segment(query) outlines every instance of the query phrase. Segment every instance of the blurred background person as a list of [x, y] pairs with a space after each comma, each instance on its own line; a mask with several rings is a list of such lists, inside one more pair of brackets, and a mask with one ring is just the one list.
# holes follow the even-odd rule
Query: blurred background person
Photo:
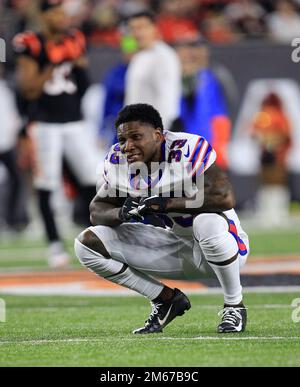
[[179, 59], [174, 49], [161, 40], [155, 18], [151, 12], [144, 12], [132, 15], [127, 18], [128, 33], [136, 40], [139, 51], [135, 54], [130, 62], [127, 72], [126, 78], [125, 99], [125, 104], [143, 103], [147, 103], [155, 107], [161, 114], [166, 129], [170, 128], [173, 121], [178, 117], [179, 111], [179, 104], [181, 92], [181, 71]]
[[275, 10], [266, 18], [267, 25], [269, 32], [270, 38], [278, 42], [290, 44], [293, 39], [300, 36], [300, 16], [298, 11], [299, 7], [293, 0], [275, 0]]
[[236, 198], [240, 208], [248, 208], [251, 212], [251, 218], [259, 224], [266, 226], [278, 226], [281, 218], [281, 226], [285, 220], [289, 222], [288, 211], [290, 197], [299, 200], [298, 187], [299, 183], [300, 158], [299, 149], [300, 129], [299, 125], [300, 119], [299, 107], [300, 103], [300, 90], [299, 83], [292, 79], [286, 78], [262, 78], [253, 80], [249, 83], [243, 99], [239, 113], [235, 123], [235, 128], [231, 142], [229, 156], [231, 176], [235, 184], [238, 188]]
[[131, 36], [124, 34], [121, 40], [120, 49], [121, 47], [122, 57], [121, 61], [107, 71], [101, 83], [104, 93], [103, 113], [100, 122], [100, 127], [99, 134], [103, 148], [107, 150], [114, 144], [118, 142], [117, 136], [114, 123], [118, 112], [123, 108], [125, 100], [125, 88], [127, 71], [131, 59], [138, 49], [136, 40]]
[[290, 197], [287, 185], [288, 181], [287, 158], [292, 142], [291, 127], [287, 114], [284, 110], [282, 101], [279, 95], [275, 93], [269, 93], [261, 103], [261, 109], [255, 114], [253, 122], [252, 134], [258, 143], [261, 154], [261, 174], [260, 172], [261, 187], [258, 200], [258, 212], [263, 220], [276, 226], [288, 218], [289, 210], [289, 201]]
[[6, 182], [3, 194], [0, 212], [3, 213], [2, 223], [0, 219], [0, 227], [8, 226], [10, 230], [20, 231], [28, 224], [28, 217], [26, 204], [22, 203], [22, 182], [19, 169], [17, 163], [17, 144], [18, 134], [21, 124], [21, 120], [18, 113], [14, 94], [3, 77], [4, 67], [1, 63], [0, 66], [0, 150], [0, 166], [5, 167], [6, 177], [2, 180]]
[[90, 7], [89, 16], [83, 21], [82, 25], [82, 29], [86, 36], [88, 43], [99, 46], [106, 46], [111, 47], [118, 48], [120, 43], [120, 33], [118, 29], [118, 25], [120, 21], [120, 16], [119, 12], [120, 0], [102, 0], [100, 1], [89, 1]]
[[263, 7], [255, 1], [249, 0], [234, 0], [227, 5], [224, 11], [228, 18], [228, 19], [242, 35], [248, 39], [257, 39], [263, 37], [266, 32], [266, 27], [264, 22], [264, 18], [266, 13]]
[[211, 9], [209, 8], [205, 11], [204, 16], [201, 22], [201, 26], [200, 30], [207, 39], [211, 42], [217, 44], [228, 44], [235, 43], [241, 40], [241, 35], [233, 23], [229, 19], [226, 15], [223, 10], [217, 7]]
[[180, 107], [180, 117], [178, 130], [182, 130], [187, 132], [204, 136], [212, 145], [217, 153], [217, 164], [224, 169], [228, 167], [227, 146], [230, 139], [231, 127], [231, 121], [227, 110], [226, 101], [222, 85], [220, 81], [210, 66], [209, 59], [209, 49], [206, 41], [200, 35], [191, 36], [176, 42], [177, 52], [181, 60], [182, 72], [183, 92]]
[[189, 0], [185, 1], [177, 0], [161, 0], [158, 4], [158, 8], [159, 15], [157, 21], [158, 26], [163, 39], [169, 44], [173, 44], [180, 36], [184, 36], [189, 33], [198, 33], [199, 31], [198, 23], [199, 23], [198, 17], [199, 15], [199, 0]]
[[[38, 24], [38, 22], [35, 16], [37, 9], [37, 2], [29, 0], [4, 0], [0, 2], [0, 37], [4, 39], [7, 42], [11, 42], [13, 38], [16, 34], [24, 31], [24, 30], [36, 28]], [[13, 52], [13, 48], [11, 44], [7, 44], [6, 53], [6, 61], [7, 65], [6, 70], [9, 74], [13, 69], [14, 62], [13, 59], [14, 54]]]
[[50, 267], [60, 267], [69, 264], [69, 256], [65, 250], [56, 224], [55, 215], [50, 202], [52, 192], [56, 191], [61, 184], [62, 173], [63, 155], [65, 156], [71, 172], [81, 184], [81, 192], [85, 199], [86, 211], [88, 215], [88, 205], [95, 193], [96, 173], [96, 150], [82, 120], [81, 107], [81, 99], [89, 84], [86, 69], [87, 62], [85, 56], [85, 40], [83, 34], [78, 30], [69, 28], [69, 21], [61, 0], [41, 0], [40, 5], [40, 21], [43, 27], [41, 32], [36, 33], [29, 31], [16, 35], [13, 42], [15, 51], [17, 55], [17, 66], [16, 77], [21, 98], [26, 102], [27, 117], [30, 124], [29, 136], [33, 143], [35, 152], [34, 185], [37, 191], [39, 207], [49, 244], [48, 260]]

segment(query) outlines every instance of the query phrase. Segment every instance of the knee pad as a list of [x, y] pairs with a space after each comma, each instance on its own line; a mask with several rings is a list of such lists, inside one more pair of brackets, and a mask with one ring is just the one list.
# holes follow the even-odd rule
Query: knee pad
[[235, 239], [229, 232], [228, 223], [224, 218], [217, 214], [213, 213], [208, 214], [200, 214], [194, 219], [193, 226], [193, 230], [195, 238], [204, 254], [207, 261], [216, 263], [223, 262], [235, 256], [239, 250]]

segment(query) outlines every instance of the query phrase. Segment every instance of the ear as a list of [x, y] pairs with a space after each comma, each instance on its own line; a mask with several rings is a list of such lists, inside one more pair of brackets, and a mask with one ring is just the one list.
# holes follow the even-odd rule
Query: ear
[[155, 138], [157, 142], [162, 142], [164, 138], [163, 134], [162, 129], [158, 127], [159, 128], [155, 128]]

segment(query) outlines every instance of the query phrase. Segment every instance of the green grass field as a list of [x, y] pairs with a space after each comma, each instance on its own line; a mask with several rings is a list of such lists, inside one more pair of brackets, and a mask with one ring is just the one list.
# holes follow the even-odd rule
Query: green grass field
[[191, 296], [192, 309], [183, 316], [176, 319], [165, 329], [164, 333], [151, 336], [135, 336], [130, 333], [132, 329], [138, 327], [149, 313], [149, 306], [144, 298], [136, 297], [20, 297], [4, 296], [7, 306], [7, 322], [0, 325], [0, 365], [5, 366], [300, 366], [300, 325], [292, 322], [290, 302], [300, 294], [249, 294], [244, 298], [249, 309], [248, 329], [244, 334], [217, 335], [215, 330], [218, 319], [217, 313], [221, 302], [221, 296]]
[[[292, 300], [300, 297], [298, 293], [268, 293], [246, 293], [245, 302], [248, 308], [248, 324], [246, 332], [236, 335], [220, 335], [215, 332], [219, 319], [217, 314], [222, 304], [222, 295], [190, 295], [192, 309], [182, 317], [177, 318], [165, 329], [164, 333], [151, 336], [135, 336], [131, 334], [132, 330], [142, 325], [150, 311], [150, 306], [143, 297], [133, 297], [19, 296], [0, 294], [1, 298], [5, 300], [7, 309], [6, 323], [0, 323], [0, 366], [191, 366], [300, 366], [300, 324], [292, 321]], [[20, 239], [10, 243], [2, 243], [0, 250], [0, 266], [4, 272], [47, 269], [44, 257], [45, 247], [42, 242], [27, 242]], [[295, 255], [299, 256], [300, 248], [300, 234], [296, 231], [260, 233], [251, 235], [252, 259], [259, 255], [269, 254], [286, 256]], [[72, 252], [72, 241], [68, 241], [68, 249]], [[80, 266], [74, 259], [74, 267]]]

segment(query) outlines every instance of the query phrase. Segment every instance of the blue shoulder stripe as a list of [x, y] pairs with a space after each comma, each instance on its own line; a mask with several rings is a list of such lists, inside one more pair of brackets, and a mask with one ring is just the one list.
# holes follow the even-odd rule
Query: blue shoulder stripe
[[206, 164], [212, 150], [212, 146], [210, 145], [209, 145], [205, 154], [203, 158], [203, 163]]
[[202, 160], [199, 164], [194, 167], [196, 167], [193, 173], [193, 178], [195, 175], [202, 174], [203, 170], [205, 170], [206, 165], [208, 161], [213, 149], [211, 145], [209, 145]]
[[205, 140], [204, 140], [203, 136], [202, 138], [200, 138], [197, 146], [195, 150], [194, 150], [192, 155], [189, 161], [192, 162], [192, 166], [193, 168], [198, 158], [201, 151], [201, 149]]

